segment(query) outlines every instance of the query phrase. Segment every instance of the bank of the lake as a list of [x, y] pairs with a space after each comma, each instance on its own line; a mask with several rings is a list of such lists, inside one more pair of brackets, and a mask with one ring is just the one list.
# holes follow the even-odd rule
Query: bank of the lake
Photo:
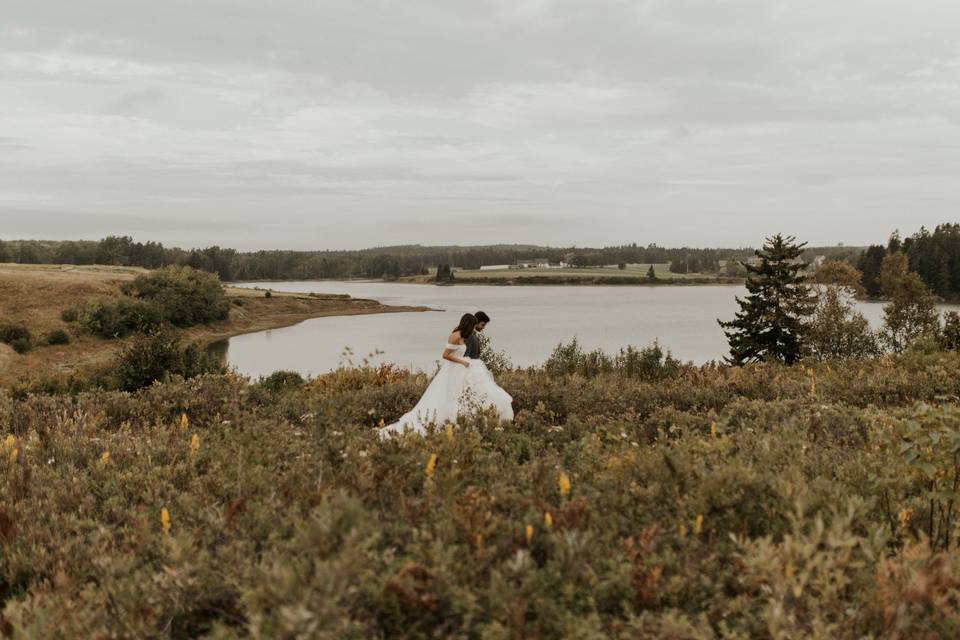
[[[60, 317], [65, 309], [78, 307], [100, 298], [120, 296], [119, 285], [149, 271], [140, 268], [100, 266], [0, 264], [0, 319], [24, 325], [34, 335], [37, 346], [26, 354], [18, 354], [8, 345], [0, 343], [0, 385], [25, 377], [48, 373], [63, 373], [101, 364], [111, 359], [126, 341], [122, 340], [107, 340], [86, 334]], [[424, 307], [405, 305], [392, 306], [373, 299], [357, 298], [344, 294], [319, 294], [273, 291], [268, 299], [266, 292], [244, 287], [227, 286], [226, 295], [231, 302], [229, 319], [223, 321], [194, 327], [183, 332], [186, 338], [206, 344], [241, 335], [292, 326], [313, 318], [425, 311]], [[42, 339], [46, 333], [61, 328], [71, 335], [69, 344], [45, 345]]]

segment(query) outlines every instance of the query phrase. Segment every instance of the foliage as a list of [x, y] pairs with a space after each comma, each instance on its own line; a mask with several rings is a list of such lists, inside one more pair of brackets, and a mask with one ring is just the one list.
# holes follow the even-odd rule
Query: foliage
[[725, 332], [730, 344], [729, 362], [737, 365], [774, 359], [791, 365], [802, 357], [807, 329], [805, 320], [813, 311], [815, 302], [805, 282], [803, 272], [807, 265], [799, 261], [805, 245], [796, 243], [795, 238], [778, 235], [768, 239], [763, 249], [756, 252], [759, 264], [744, 264], [749, 274], [746, 285], [749, 295], [742, 299], [737, 298], [740, 309], [734, 320], [728, 322], [718, 321]]
[[859, 297], [867, 293], [862, 285], [863, 274], [855, 267], [849, 263], [841, 260], [826, 260], [818, 267], [810, 279], [811, 283], [839, 288], [845, 290], [854, 296]]
[[60, 317], [64, 322], [71, 323], [76, 322], [79, 318], [79, 311], [75, 308], [71, 307], [65, 309], [61, 311]]
[[454, 280], [454, 274], [450, 264], [445, 263], [437, 266], [436, 274], [435, 278], [436, 282], [450, 282]]
[[30, 351], [33, 347], [33, 338], [31, 333], [27, 327], [21, 324], [9, 322], [0, 323], [0, 342], [7, 343], [17, 354], [23, 354]]
[[936, 336], [939, 332], [939, 317], [935, 304], [935, 299], [917, 274], [909, 271], [906, 255], [899, 252], [887, 256], [884, 260], [880, 278], [883, 295], [891, 301], [884, 308], [884, 326], [883, 339], [894, 352], [901, 352], [913, 341], [923, 336]]
[[156, 304], [149, 301], [132, 299], [127, 297], [107, 298], [91, 303], [82, 310], [78, 320], [81, 327], [93, 334], [105, 338], [115, 338], [124, 337], [133, 333], [153, 331], [162, 325], [164, 320], [163, 310]]
[[942, 348], [956, 351], [960, 349], [960, 315], [955, 311], [949, 311], [944, 314], [942, 329], [940, 335], [940, 341]]
[[621, 349], [617, 355], [611, 356], [599, 349], [589, 352], [584, 352], [578, 340], [575, 338], [568, 343], [559, 343], [545, 363], [544, 368], [547, 373], [558, 376], [569, 375], [579, 375], [587, 377], [595, 377], [602, 374], [616, 373], [631, 378], [646, 380], [653, 380], [672, 377], [679, 372], [681, 365], [669, 352], [665, 353], [657, 342], [640, 350], [631, 345]]
[[113, 370], [117, 388], [128, 391], [132, 391], [152, 384], [157, 381], [163, 381], [174, 375], [191, 378], [204, 373], [222, 371], [222, 365], [217, 362], [195, 343], [182, 347], [178, 333], [170, 329], [161, 329], [154, 332], [138, 336], [118, 354]]
[[122, 288], [124, 293], [136, 299], [149, 302], [161, 309], [164, 319], [175, 326], [183, 328], [226, 319], [229, 314], [229, 305], [218, 276], [189, 267], [166, 267], [156, 271], [139, 276], [130, 283], [125, 283]]
[[960, 353], [911, 351], [897, 357], [805, 367], [766, 363], [744, 367], [682, 365], [671, 379], [651, 381], [615, 373], [550, 375], [542, 369], [511, 371], [498, 378], [515, 399], [516, 422], [504, 426], [483, 415], [465, 417], [452, 429], [380, 440], [375, 425], [401, 416], [428, 383], [427, 377], [387, 368], [345, 368], [305, 385], [268, 386], [229, 375], [177, 378], [132, 392], [94, 390], [70, 396], [0, 393], [0, 474], [5, 484], [0, 510], [1, 627], [16, 637], [618, 638], [896, 638], [957, 637], [960, 559], [954, 523]]
[[70, 336], [64, 329], [56, 329], [49, 332], [46, 336], [46, 342], [50, 345], [58, 345], [70, 343]]
[[811, 355], [818, 360], [862, 359], [879, 355], [880, 349], [878, 339], [863, 314], [857, 311], [850, 297], [850, 290], [836, 286], [824, 285], [818, 293], [816, 308], [809, 324], [808, 335], [808, 347]]
[[480, 343], [480, 358], [489, 369], [495, 373], [501, 373], [512, 370], [514, 366], [507, 354], [503, 350], [498, 351], [493, 349], [489, 336], [482, 332], [476, 332]]

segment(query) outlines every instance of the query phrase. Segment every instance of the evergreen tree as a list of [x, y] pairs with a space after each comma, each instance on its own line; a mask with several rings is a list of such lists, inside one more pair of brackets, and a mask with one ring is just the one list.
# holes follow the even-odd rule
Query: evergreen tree
[[935, 298], [918, 274], [909, 270], [907, 257], [901, 251], [887, 257], [884, 261], [880, 280], [883, 294], [891, 302], [883, 308], [884, 322], [883, 339], [894, 352], [899, 353], [908, 347], [913, 341], [922, 336], [937, 336], [940, 328], [939, 314], [935, 305]]
[[0, 263], [6, 262], [10, 261], [11, 258], [7, 250], [6, 244], [0, 239]]
[[655, 270], [654, 265], [651, 264], [648, 270], [646, 277], [650, 280], [656, 280], [657, 278]]
[[887, 254], [884, 247], [877, 245], [872, 245], [862, 255], [859, 261], [858, 266], [859, 271], [863, 274], [863, 279], [862, 283], [867, 295], [873, 298], [878, 297], [881, 292], [880, 277], [883, 261]]
[[807, 265], [799, 259], [806, 244], [797, 244], [795, 238], [778, 235], [768, 239], [763, 248], [755, 253], [759, 260], [759, 264], [744, 264], [748, 274], [746, 285], [749, 295], [737, 301], [741, 308], [734, 320], [727, 322], [718, 321], [727, 336], [730, 346], [729, 363], [737, 365], [776, 359], [791, 365], [801, 358], [807, 331], [806, 318], [814, 311], [815, 299], [805, 281], [803, 273]]

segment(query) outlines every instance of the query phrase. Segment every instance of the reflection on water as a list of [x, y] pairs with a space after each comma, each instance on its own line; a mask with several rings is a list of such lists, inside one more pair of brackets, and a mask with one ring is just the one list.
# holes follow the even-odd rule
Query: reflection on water
[[[215, 346], [232, 366], [245, 375], [260, 376], [282, 369], [312, 376], [338, 367], [346, 347], [355, 353], [354, 361], [378, 350], [385, 352], [374, 361], [387, 361], [415, 369], [433, 371], [447, 337], [462, 313], [484, 310], [493, 318], [487, 330], [495, 349], [505, 351], [516, 365], [527, 366], [543, 362], [558, 343], [577, 337], [586, 349], [602, 348], [613, 353], [626, 344], [645, 346], [656, 340], [678, 358], [699, 363], [722, 358], [727, 352], [727, 342], [716, 319], [731, 319], [737, 309], [735, 297], [746, 292], [741, 286], [600, 287], [596, 286], [445, 286], [351, 282], [310, 281], [306, 282], [255, 283], [247, 285], [286, 291], [350, 294], [355, 297], [378, 299], [386, 304], [426, 306], [443, 311], [318, 318], [294, 326], [234, 337]], [[859, 308], [875, 327], [881, 322], [881, 304], [861, 303]]]

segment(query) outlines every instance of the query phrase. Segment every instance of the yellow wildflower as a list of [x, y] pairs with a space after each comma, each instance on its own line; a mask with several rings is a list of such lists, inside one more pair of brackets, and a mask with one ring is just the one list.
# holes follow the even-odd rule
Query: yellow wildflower
[[550, 512], [544, 512], [544, 525], [547, 530], [551, 530], [553, 525], [553, 520], [552, 516]]
[[445, 432], [446, 430], [446, 436], [448, 440], [453, 441], [454, 437], [453, 427], [452, 424], [448, 423], [447, 422]]
[[687, 529], [685, 524], [681, 523], [678, 526], [678, 535], [681, 540], [685, 539], [685, 538], [687, 534]]
[[6, 438], [5, 444], [6, 443], [6, 448], [13, 448], [15, 444], [16, 440], [14, 436], [10, 433]]
[[527, 545], [531, 544], [534, 532], [534, 529], [532, 525], [528, 524], [525, 528], [525, 537]]
[[386, 425], [385, 420], [382, 418], [381, 418], [378, 423], [378, 427], [380, 428], [384, 428]]
[[161, 526], [164, 534], [169, 534], [170, 524], [170, 515], [166, 507], [162, 507], [160, 516], [161, 522]]
[[18, 458], [19, 450], [15, 448], [11, 450], [10, 455], [10, 460], [11, 464], [17, 463], [16, 462]]
[[188, 417], [186, 413], [182, 413], [179, 425], [181, 430], [186, 430], [189, 425], [189, 421]]
[[437, 459], [437, 453], [432, 453], [429, 458], [426, 465], [425, 469], [425, 473], [428, 480], [432, 480], [436, 469]]
[[814, 372], [812, 368], [807, 368], [806, 373], [809, 378], [810, 382], [810, 395], [816, 395], [816, 381]]
[[695, 519], [693, 528], [693, 532], [695, 535], [699, 535], [702, 533], [703, 521], [704, 519], [702, 514], [698, 514]]
[[200, 446], [200, 439], [198, 434], [194, 433], [191, 439], [190, 448], [190, 453], [192, 457], [196, 456], [199, 450]]
[[102, 454], [100, 459], [102, 464], [104, 465], [108, 464], [108, 463], [110, 459], [110, 455], [109, 451], [104, 451]]
[[710, 437], [714, 439], [717, 437], [717, 424], [716, 420], [711, 422], [710, 433]]
[[561, 472], [558, 479], [558, 487], [561, 497], [565, 496], [570, 493], [571, 488], [571, 484], [569, 478], [565, 472]]

